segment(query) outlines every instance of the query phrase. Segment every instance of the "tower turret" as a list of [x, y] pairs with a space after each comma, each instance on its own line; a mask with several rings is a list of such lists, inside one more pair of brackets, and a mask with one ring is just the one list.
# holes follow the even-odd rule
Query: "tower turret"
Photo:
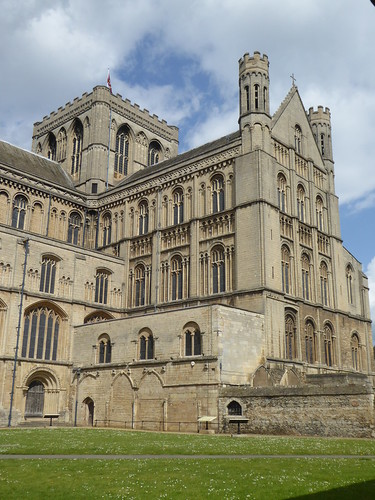
[[270, 117], [269, 100], [269, 63], [267, 55], [261, 56], [259, 52], [254, 52], [254, 56], [250, 56], [247, 52], [239, 61], [239, 84], [240, 114], [239, 123], [243, 138], [244, 150], [262, 149], [269, 150]]
[[318, 106], [318, 110], [314, 111], [313, 107], [309, 107], [308, 118], [311, 125], [315, 140], [321, 153], [323, 159], [333, 162], [332, 148], [331, 131], [331, 116], [329, 108], [323, 109], [323, 106]]

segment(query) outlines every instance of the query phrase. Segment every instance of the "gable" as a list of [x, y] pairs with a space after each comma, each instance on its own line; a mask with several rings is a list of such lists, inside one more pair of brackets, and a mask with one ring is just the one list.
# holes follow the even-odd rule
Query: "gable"
[[292, 87], [289, 93], [272, 119], [272, 135], [274, 138], [290, 148], [295, 148], [295, 128], [297, 124], [302, 129], [302, 146], [301, 155], [304, 157], [313, 161], [315, 165], [324, 168], [324, 164], [318, 147], [315, 141], [309, 121], [307, 118], [306, 112], [296, 87]]

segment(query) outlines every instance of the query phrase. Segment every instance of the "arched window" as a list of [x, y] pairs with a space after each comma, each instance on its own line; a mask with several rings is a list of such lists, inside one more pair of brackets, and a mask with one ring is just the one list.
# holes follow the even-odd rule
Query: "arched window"
[[255, 83], [254, 88], [255, 109], [258, 109], [259, 107], [259, 85]]
[[286, 179], [284, 175], [280, 173], [277, 178], [278, 190], [278, 206], [281, 211], [286, 212], [287, 210], [286, 186]]
[[282, 282], [282, 291], [287, 294], [291, 293], [291, 282], [290, 275], [291, 277], [290, 260], [290, 252], [289, 248], [285, 245], [283, 245], [281, 251], [281, 260]]
[[324, 327], [324, 348], [325, 360], [325, 364], [329, 366], [333, 366], [334, 362], [334, 343], [333, 330], [330, 324], [326, 323]]
[[320, 147], [322, 156], [324, 156], [325, 152], [325, 136], [322, 132], [320, 135]]
[[310, 261], [309, 257], [305, 254], [303, 254], [301, 259], [302, 275], [302, 295], [305, 300], [310, 300]]
[[106, 213], [103, 217], [102, 221], [103, 229], [103, 243], [102, 241], [103, 246], [109, 245], [111, 243], [112, 223], [111, 213]]
[[306, 212], [306, 199], [305, 190], [302, 185], [298, 185], [297, 190], [297, 215], [299, 219], [301, 222], [305, 222]]
[[242, 406], [236, 401], [231, 401], [227, 406], [227, 411], [228, 415], [235, 415], [239, 416], [242, 415]]
[[50, 256], [43, 256], [42, 261], [41, 270], [40, 287], [40, 291], [43, 292], [53, 294], [55, 290], [55, 285], [57, 262], [57, 258]]
[[307, 321], [305, 327], [305, 346], [306, 360], [307, 362], [313, 364], [316, 360], [316, 335], [314, 329], [314, 325], [311, 321]]
[[80, 236], [81, 223], [82, 219], [80, 214], [77, 212], [72, 212], [69, 217], [68, 226], [68, 243], [73, 243], [71, 244], [77, 245], [79, 244]]
[[157, 164], [161, 161], [161, 149], [160, 144], [156, 141], [152, 141], [149, 146], [148, 155], [148, 166], [151, 166]]
[[171, 280], [172, 300], [178, 300], [183, 298], [183, 284], [182, 265], [182, 261], [180, 256], [174, 256], [171, 261]]
[[72, 136], [72, 146], [71, 169], [71, 175], [77, 176], [80, 174], [81, 162], [82, 145], [83, 137], [83, 128], [82, 123], [77, 119], [74, 124]]
[[212, 293], [219, 293], [225, 291], [225, 256], [223, 248], [219, 246], [215, 246], [211, 253], [212, 277]]
[[95, 302], [105, 304], [107, 304], [110, 272], [102, 269], [98, 269], [95, 276]]
[[296, 125], [295, 128], [295, 136], [294, 134], [295, 142], [295, 148], [296, 152], [300, 154], [302, 152], [301, 149], [302, 135], [302, 131], [299, 125]]
[[212, 201], [212, 213], [216, 213], [225, 209], [224, 190], [224, 181], [222, 175], [216, 175], [211, 179]]
[[246, 107], [246, 111], [249, 111], [250, 109], [250, 91], [249, 86], [245, 86], [244, 91], [245, 89], [245, 97]]
[[317, 196], [316, 201], [316, 218], [317, 226], [320, 231], [324, 231], [324, 216], [323, 207], [324, 207], [322, 198], [319, 196]]
[[143, 332], [142, 332], [139, 338], [139, 359], [144, 360], [148, 359], [146, 360], [154, 359], [154, 338], [151, 332], [147, 331]]
[[114, 167], [115, 177], [120, 176], [127, 175], [128, 171], [129, 157], [129, 132], [127, 127], [123, 126], [118, 131], [116, 137], [116, 143], [115, 160]]
[[99, 350], [99, 363], [109, 363], [111, 362], [112, 352], [112, 345], [109, 336], [106, 334], [103, 335], [98, 338], [99, 342], [98, 344]]
[[26, 396], [25, 417], [42, 417], [44, 410], [44, 387], [41, 381], [35, 380], [29, 385]]
[[53, 310], [44, 305], [30, 310], [25, 315], [21, 355], [24, 357], [49, 360], [57, 360], [58, 352], [59, 335], [61, 320], [60, 316]]
[[25, 224], [26, 212], [28, 200], [24, 195], [17, 195], [14, 199], [13, 203], [12, 220], [12, 227], [19, 229], [25, 229]]
[[328, 284], [328, 270], [327, 266], [325, 262], [321, 262], [320, 269], [320, 280], [321, 296], [321, 300], [323, 305], [327, 306], [329, 305]]
[[349, 304], [353, 304], [353, 269], [349, 264], [346, 268], [346, 277], [347, 291], [347, 295]]
[[148, 204], [146, 201], [142, 201], [139, 205], [139, 235], [143, 235], [147, 233], [148, 232], [149, 212], [148, 208]]
[[358, 335], [354, 333], [351, 338], [351, 342], [352, 362], [353, 370], [360, 371], [361, 367], [361, 360], [360, 343]]
[[186, 329], [184, 333], [185, 351], [185, 356], [197, 356], [202, 354], [202, 337], [201, 333], [197, 327], [190, 326]]
[[63, 127], [59, 132], [57, 138], [57, 161], [61, 161], [65, 160], [66, 156], [67, 135], [65, 130]]
[[48, 136], [47, 153], [47, 158], [54, 161], [56, 160], [56, 152], [57, 146], [56, 139], [53, 133], [50, 132]]
[[184, 218], [184, 200], [183, 193], [182, 189], [176, 189], [173, 193], [173, 217], [174, 225], [180, 224], [183, 222]]
[[135, 269], [135, 306], [140, 306], [145, 304], [145, 269], [143, 265], [138, 265]]
[[288, 313], [285, 317], [285, 355], [286, 359], [292, 360], [296, 358], [296, 322], [293, 314]]

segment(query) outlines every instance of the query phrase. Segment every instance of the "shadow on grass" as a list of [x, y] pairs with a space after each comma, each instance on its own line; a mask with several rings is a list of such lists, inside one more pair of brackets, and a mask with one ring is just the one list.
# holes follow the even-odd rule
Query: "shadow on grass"
[[307, 495], [300, 496], [296, 497], [293, 497], [289, 500], [299, 500], [303, 499], [310, 500], [351, 500], [355, 499], [364, 500], [375, 500], [375, 481], [367, 481], [365, 482], [357, 483], [344, 487], [337, 488]]

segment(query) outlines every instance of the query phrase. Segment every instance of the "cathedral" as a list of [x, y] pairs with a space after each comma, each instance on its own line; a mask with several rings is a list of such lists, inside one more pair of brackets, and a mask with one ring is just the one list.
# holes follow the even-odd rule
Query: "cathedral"
[[343, 245], [340, 230], [338, 199], [335, 193], [330, 110], [321, 106], [306, 111], [295, 82], [275, 113], [270, 114], [270, 86], [268, 57], [257, 52], [239, 59], [239, 119], [231, 134], [178, 155], [178, 129], [102, 85], [66, 104], [34, 124], [31, 153], [0, 141], [0, 426], [42, 425], [47, 424], [197, 432], [236, 432], [347, 436], [372, 436], [374, 432], [374, 368], [367, 278], [360, 263]]

